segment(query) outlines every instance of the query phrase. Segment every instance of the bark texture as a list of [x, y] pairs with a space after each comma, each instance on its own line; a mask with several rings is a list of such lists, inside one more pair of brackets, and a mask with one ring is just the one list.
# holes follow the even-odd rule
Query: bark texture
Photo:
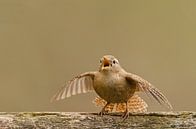
[[102, 116], [104, 117], [99, 116], [95, 113], [84, 113], [62, 112], [17, 112], [11, 113], [1, 112], [0, 115], [0, 129], [36, 129], [49, 129], [80, 128], [80, 129], [87, 128], [91, 129], [94, 128], [98, 129], [99, 128], [112, 128], [116, 129], [123, 128], [141, 128], [145, 129], [150, 128], [156, 128], [154, 129], [161, 128], [196, 128], [196, 112], [173, 112], [175, 113], [169, 112], [167, 113], [165, 112], [146, 113], [142, 114], [130, 114], [129, 118], [124, 121], [122, 121], [121, 114], [109, 114]]

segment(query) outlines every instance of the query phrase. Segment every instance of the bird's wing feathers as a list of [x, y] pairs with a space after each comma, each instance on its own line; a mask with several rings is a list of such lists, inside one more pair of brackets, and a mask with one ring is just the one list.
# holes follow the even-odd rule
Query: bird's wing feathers
[[145, 92], [149, 97], [149, 95], [155, 99], [159, 104], [164, 105], [169, 109], [170, 109], [171, 111], [172, 107], [170, 103], [166, 97], [156, 88], [151, 84], [150, 83], [139, 76], [134, 74], [128, 73], [126, 76], [126, 80], [130, 83], [136, 83], [136, 91], [140, 91]]
[[69, 97], [73, 95], [79, 94], [82, 93], [86, 93], [94, 90], [93, 87], [94, 72], [89, 72], [85, 73], [75, 77], [66, 84], [52, 97], [51, 101], [65, 99], [63, 98]]

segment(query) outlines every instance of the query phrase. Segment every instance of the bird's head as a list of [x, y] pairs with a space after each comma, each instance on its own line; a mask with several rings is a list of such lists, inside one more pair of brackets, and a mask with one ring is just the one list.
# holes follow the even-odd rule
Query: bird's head
[[100, 60], [100, 64], [99, 71], [110, 71], [117, 72], [121, 70], [122, 69], [119, 63], [119, 62], [114, 56], [110, 55], [107, 55], [103, 56]]

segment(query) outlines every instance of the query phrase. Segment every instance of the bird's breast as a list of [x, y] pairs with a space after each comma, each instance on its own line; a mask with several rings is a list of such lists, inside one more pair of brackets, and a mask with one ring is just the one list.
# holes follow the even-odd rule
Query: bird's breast
[[97, 94], [102, 98], [108, 102], [115, 102], [113, 103], [122, 102], [126, 102], [133, 94], [133, 90], [126, 80], [125, 79], [124, 77], [119, 74], [101, 74], [101, 73], [96, 76], [95, 75], [94, 82], [94, 88]]

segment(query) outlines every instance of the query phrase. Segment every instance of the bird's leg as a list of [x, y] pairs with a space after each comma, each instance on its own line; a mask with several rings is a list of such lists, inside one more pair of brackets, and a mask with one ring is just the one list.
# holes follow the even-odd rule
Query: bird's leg
[[109, 102], [106, 103], [106, 104], [99, 113], [100, 117], [101, 115], [102, 117], [105, 112], [105, 108], [109, 105]]
[[128, 104], [128, 102], [126, 102], [126, 109], [123, 115], [122, 114], [123, 121], [129, 117]]

